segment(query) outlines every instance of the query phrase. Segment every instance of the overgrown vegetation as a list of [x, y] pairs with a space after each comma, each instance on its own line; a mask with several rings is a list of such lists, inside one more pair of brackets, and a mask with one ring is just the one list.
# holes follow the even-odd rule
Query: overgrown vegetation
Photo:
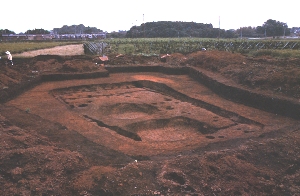
[[[153, 55], [179, 53], [185, 54], [190, 53], [201, 50], [204, 48], [208, 50], [216, 50], [234, 52], [245, 54], [252, 56], [256, 56], [269, 55], [281, 58], [293, 57], [300, 58], [300, 40], [254, 40], [232, 39], [216, 39], [194, 38], [136, 38], [134, 39], [128, 38], [124, 39], [106, 39], [105, 43], [109, 44], [105, 48], [103, 54], [107, 55], [111, 53], [120, 54], [143, 55], [149, 56]], [[98, 54], [102, 54], [102, 52], [98, 52]], [[89, 50], [86, 47], [85, 50]]]

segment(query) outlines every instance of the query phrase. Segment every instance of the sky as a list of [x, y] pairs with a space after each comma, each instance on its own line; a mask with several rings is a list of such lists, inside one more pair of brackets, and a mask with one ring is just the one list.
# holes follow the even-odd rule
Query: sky
[[208, 24], [212, 24], [214, 28], [219, 28], [227, 30], [250, 26], [253, 27], [261, 26], [269, 19], [275, 20], [280, 22], [287, 23], [288, 27], [300, 27], [300, 21], [297, 16], [299, 13], [298, 8], [299, 0], [280, 1], [262, 0], [243, 1], [237, 0], [185, 0], [181, 1], [167, 0], [153, 0], [149, 1], [141, 0], [89, 0], [85, 1], [71, 0], [52, 0], [48, 1], [26, 0], [15, 0], [13, 1], [8, 1], [7, 5], [3, 3], [0, 14], [1, 16], [0, 29], [7, 29], [19, 33], [29, 30], [38, 29], [52, 30], [54, 28], [60, 28], [64, 25], [70, 26], [82, 24], [87, 27], [94, 27], [109, 32], [123, 30], [129, 30], [134, 24], [138, 26], [145, 22], [168, 21], [175, 21], [192, 22]]

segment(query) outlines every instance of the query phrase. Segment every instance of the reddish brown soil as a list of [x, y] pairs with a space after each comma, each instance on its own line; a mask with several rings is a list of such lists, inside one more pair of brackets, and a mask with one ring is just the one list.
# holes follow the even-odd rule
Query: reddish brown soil
[[98, 57], [84, 56], [64, 56], [44, 55], [28, 58], [14, 58], [14, 66], [1, 65], [0, 70], [0, 137], [0, 190], [3, 195], [298, 195], [300, 191], [300, 112], [300, 59], [274, 59], [269, 57], [251, 58], [226, 52], [206, 51], [187, 55], [173, 54], [163, 61], [157, 57], [125, 56], [118, 57], [111, 55], [103, 67]]

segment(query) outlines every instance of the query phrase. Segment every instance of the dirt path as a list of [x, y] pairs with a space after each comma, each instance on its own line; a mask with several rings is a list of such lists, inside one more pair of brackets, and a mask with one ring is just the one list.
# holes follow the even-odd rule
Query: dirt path
[[84, 53], [83, 45], [81, 44], [77, 44], [75, 45], [71, 45], [52, 47], [54, 48], [36, 50], [34, 51], [24, 52], [20, 54], [15, 54], [14, 57], [34, 57], [40, 55], [59, 55], [68, 56], [79, 55], [83, 55]]

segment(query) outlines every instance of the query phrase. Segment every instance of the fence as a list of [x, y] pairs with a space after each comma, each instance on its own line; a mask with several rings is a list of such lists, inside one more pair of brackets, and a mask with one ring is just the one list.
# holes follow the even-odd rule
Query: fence
[[104, 50], [105, 48], [108, 44], [104, 42], [86, 42], [83, 44], [84, 48], [84, 53], [87, 54], [98, 55], [102, 55], [100, 56], [104, 55]]
[[173, 53], [189, 53], [201, 50], [203, 48], [210, 50], [234, 51], [253, 50], [269, 49], [276, 50], [300, 50], [300, 41], [296, 40], [290, 41], [284, 41], [254, 40], [238, 41], [208, 40], [186, 39], [143, 39], [120, 39], [118, 40], [104, 40], [107, 42], [86, 42], [84, 45], [86, 55], [87, 54], [94, 54], [101, 55], [105, 52], [109, 52], [129, 54], [142, 54], [147, 55]]

